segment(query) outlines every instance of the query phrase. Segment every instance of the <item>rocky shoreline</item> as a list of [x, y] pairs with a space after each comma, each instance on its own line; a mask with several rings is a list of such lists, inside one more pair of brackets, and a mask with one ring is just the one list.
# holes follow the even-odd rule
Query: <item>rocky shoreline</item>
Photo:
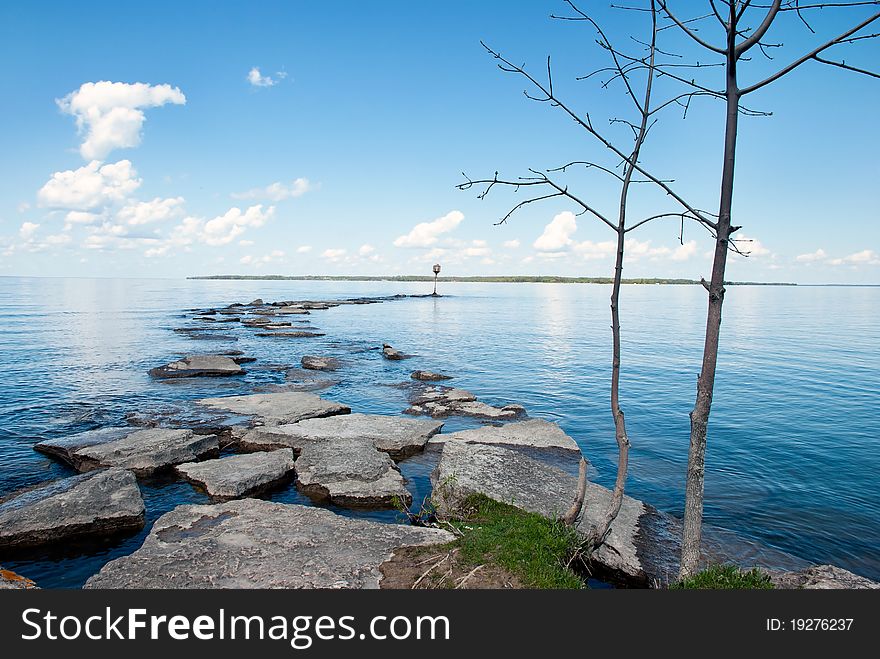
[[[382, 586], [383, 568], [402, 548], [449, 543], [454, 537], [446, 530], [358, 519], [320, 507], [273, 503], [254, 497], [291, 483], [316, 503], [351, 509], [408, 507], [413, 501], [398, 463], [421, 454], [433, 456], [432, 499], [440, 518], [451, 516], [469, 495], [480, 494], [553, 519], [567, 509], [575, 495], [579, 445], [553, 422], [528, 416], [526, 408], [513, 402], [497, 407], [463, 389], [436, 383], [454, 376], [429, 370], [414, 370], [400, 387], [409, 405], [398, 415], [365, 414], [311, 392], [342, 382], [351, 360], [324, 354], [306, 356], [287, 370], [288, 385], [249, 394], [195, 399], [199, 408], [247, 421], [237, 424], [195, 428], [143, 419], [143, 425], [175, 427], [109, 427], [37, 443], [33, 448], [81, 473], [10, 494], [0, 501], [0, 564], [7, 551], [57, 545], [68, 540], [136, 532], [144, 526], [145, 508], [138, 481], [160, 474], [188, 482], [211, 498], [209, 505], [181, 505], [157, 519], [139, 550], [108, 563], [84, 585], [88, 588], [376, 588]], [[676, 577], [681, 533], [680, 520], [627, 496], [606, 541], [592, 558], [596, 576], [623, 587], [664, 587]], [[337, 300], [288, 300], [266, 303], [262, 299], [188, 312], [191, 324], [173, 330], [194, 340], [216, 340], [224, 328], [236, 325], [259, 336], [306, 340], [323, 335], [311, 324], [310, 315], [345, 305], [378, 304], [407, 296]], [[242, 376], [254, 359], [235, 350], [218, 353], [188, 355], [148, 370], [155, 380]], [[765, 567], [779, 588], [878, 588], [878, 584], [833, 566], [806, 566], [802, 571], [773, 571], [776, 552], [767, 548], [764, 560], [747, 562]], [[611, 491], [589, 482], [579, 531], [587, 533], [605, 510]], [[707, 562], [742, 562], [748, 552], [708, 533], [704, 554]], [[39, 584], [0, 568], [0, 588], [32, 588]], [[444, 418], [467, 417], [482, 422], [479, 428], [443, 433]], [[395, 362], [416, 357], [387, 344], [378, 344], [383, 358]]]

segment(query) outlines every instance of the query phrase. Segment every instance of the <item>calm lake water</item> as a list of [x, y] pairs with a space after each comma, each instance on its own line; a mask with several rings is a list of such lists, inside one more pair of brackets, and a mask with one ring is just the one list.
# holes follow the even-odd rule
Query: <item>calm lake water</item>
[[[262, 299], [317, 299], [430, 292], [430, 284], [0, 278], [0, 498], [19, 488], [74, 473], [31, 449], [37, 441], [104, 426], [125, 424], [125, 415], [193, 418], [199, 413], [191, 402], [201, 396], [251, 393], [255, 387], [284, 383], [284, 366], [297, 365], [303, 354], [335, 354], [348, 360], [341, 383], [319, 394], [350, 405], [354, 411], [393, 414], [406, 408], [405, 391], [381, 385], [403, 382], [415, 367], [454, 373], [455, 383], [490, 403], [522, 403], [532, 416], [552, 419], [580, 443], [592, 463], [595, 481], [612, 484], [617, 453], [608, 403], [610, 328], [607, 286], [563, 284], [440, 284], [443, 298], [410, 298], [376, 305], [346, 306], [311, 313], [310, 320], [327, 335], [316, 339], [270, 339], [232, 323], [221, 340], [194, 340], [170, 330], [186, 325], [185, 310]], [[829, 562], [880, 580], [880, 413], [880, 287], [751, 287], [729, 288], [707, 455], [706, 523], [813, 562]], [[682, 515], [690, 412], [701, 355], [706, 299], [701, 286], [629, 285], [622, 292], [623, 354], [622, 402], [633, 447], [628, 493], [675, 515]], [[139, 548], [153, 520], [177, 504], [208, 500], [185, 482], [158, 480], [142, 483], [148, 518], [144, 532], [102, 544], [0, 558], [0, 562], [47, 587], [77, 587], [109, 560]], [[234, 349], [258, 358], [244, 377], [167, 383], [150, 380], [145, 371], [179, 356]], [[428, 492], [429, 458], [415, 458], [401, 466], [418, 501]], [[389, 362], [372, 348], [386, 342], [418, 356], [405, 362]], [[292, 485], [268, 495], [274, 500], [307, 503]], [[475, 421], [449, 419], [446, 429], [474, 426]], [[379, 512], [366, 515], [393, 522], [397, 513]]]

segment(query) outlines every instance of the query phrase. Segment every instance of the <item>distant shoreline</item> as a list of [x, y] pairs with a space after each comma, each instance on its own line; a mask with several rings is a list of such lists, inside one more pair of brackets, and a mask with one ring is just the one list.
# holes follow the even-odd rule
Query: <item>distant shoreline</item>
[[[325, 276], [311, 275], [294, 276], [274, 275], [230, 275], [219, 275], [189, 276], [188, 280], [262, 280], [271, 281], [275, 280], [290, 281], [352, 281], [357, 282], [378, 281], [401, 282], [434, 282], [434, 277], [423, 275], [374, 276], [345, 276], [329, 275]], [[521, 276], [446, 276], [437, 278], [439, 282], [464, 283], [560, 283], [583, 284], [612, 284], [612, 279], [608, 277]], [[656, 278], [634, 278], [621, 280], [626, 284], [700, 285], [700, 281], [688, 279]], [[728, 281], [725, 285], [782, 286], [797, 286], [797, 283], [777, 282], [738, 282]]]

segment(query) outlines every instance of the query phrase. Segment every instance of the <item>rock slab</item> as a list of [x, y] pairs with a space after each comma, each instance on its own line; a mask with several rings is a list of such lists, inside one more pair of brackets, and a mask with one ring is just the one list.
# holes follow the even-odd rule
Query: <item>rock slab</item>
[[144, 503], [134, 475], [129, 471], [121, 469], [108, 469], [67, 478], [14, 494], [0, 505], [0, 548], [23, 548], [39, 546], [82, 537], [107, 535], [123, 531], [140, 529], [144, 524]]
[[217, 355], [203, 355], [199, 356], [189, 356], [160, 367], [154, 368], [147, 372], [154, 378], [216, 377], [239, 375], [245, 372], [236, 360], [229, 356]]
[[569, 436], [555, 423], [540, 419], [531, 419], [523, 421], [510, 423], [501, 426], [486, 426], [479, 428], [461, 431], [449, 434], [437, 435], [430, 440], [432, 444], [442, 444], [448, 442], [461, 442], [530, 448], [535, 449], [552, 449], [580, 453], [580, 449], [576, 442]]
[[294, 455], [292, 449], [282, 449], [273, 451], [238, 455], [200, 462], [186, 463], [177, 466], [176, 470], [183, 478], [200, 486], [212, 497], [226, 499], [236, 498], [264, 491], [287, 478], [294, 471]]
[[441, 544], [453, 540], [451, 533], [442, 530], [373, 522], [344, 517], [320, 508], [273, 503], [256, 499], [243, 499], [215, 505], [185, 505], [177, 507], [157, 520], [142, 547], [131, 555], [111, 561], [86, 583], [85, 588], [175, 588], [316, 588], [377, 589], [381, 578], [379, 565], [390, 558], [396, 549], [405, 546]]
[[440, 381], [452, 379], [452, 376], [442, 374], [430, 371], [422, 370], [416, 370], [411, 373], [411, 378], [420, 381]]
[[795, 572], [778, 572], [768, 571], [775, 588], [786, 589], [880, 589], [880, 583], [871, 580], [836, 566], [828, 565], [819, 565]]
[[35, 450], [50, 456], [63, 460], [79, 470], [80, 459], [76, 455], [77, 450], [114, 441], [133, 433], [134, 429], [130, 427], [112, 427], [88, 431], [61, 438], [40, 442], [34, 445]]
[[277, 425], [296, 422], [313, 417], [323, 417], [350, 413], [350, 408], [339, 403], [325, 400], [313, 394], [302, 392], [283, 392], [200, 399], [198, 403], [216, 409], [225, 410], [236, 414], [255, 417], [265, 425]]
[[102, 467], [119, 467], [128, 469], [140, 476], [146, 476], [181, 463], [190, 462], [215, 454], [220, 450], [217, 435], [197, 435], [191, 430], [177, 429], [151, 428], [133, 432], [119, 439], [78, 449], [72, 454], [73, 462], [78, 470], [85, 471]]
[[478, 401], [475, 395], [465, 390], [438, 385], [431, 385], [416, 390], [410, 398], [411, 405], [403, 413], [414, 415], [425, 415], [437, 418], [444, 418], [450, 416], [466, 416], [491, 420], [511, 420], [523, 416], [526, 409], [520, 405], [508, 405], [500, 408]]
[[339, 369], [341, 365], [340, 361], [337, 359], [332, 357], [312, 356], [302, 356], [301, 363], [302, 368], [311, 370], [334, 371]]

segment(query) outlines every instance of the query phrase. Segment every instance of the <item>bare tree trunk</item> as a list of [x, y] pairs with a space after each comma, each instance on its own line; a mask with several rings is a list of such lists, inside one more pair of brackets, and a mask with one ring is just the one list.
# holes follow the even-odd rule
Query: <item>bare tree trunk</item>
[[731, 26], [728, 37], [726, 88], [726, 123], [720, 205], [711, 282], [702, 284], [708, 288], [709, 298], [704, 350], [700, 374], [698, 379], [695, 405], [690, 415], [691, 428], [685, 499], [684, 521], [679, 578], [687, 578], [699, 569], [704, 488], [705, 455], [708, 425], [714, 388], [723, 302], [725, 293], [724, 280], [731, 229], [731, 218], [740, 94], [737, 81], [737, 55], [735, 51], [736, 21], [734, 14], [735, 4], [731, 3]]

